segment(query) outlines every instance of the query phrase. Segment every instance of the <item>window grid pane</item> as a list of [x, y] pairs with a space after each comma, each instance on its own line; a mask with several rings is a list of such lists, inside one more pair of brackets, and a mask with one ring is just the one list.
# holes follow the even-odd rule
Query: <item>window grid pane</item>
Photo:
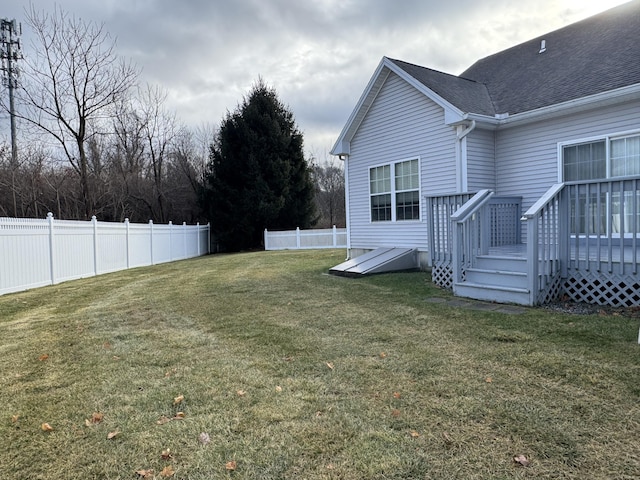
[[402, 162], [395, 164], [395, 183], [396, 191], [401, 191], [417, 189], [419, 188], [419, 183], [418, 160], [409, 160], [411, 161]]
[[595, 142], [577, 145], [563, 147], [564, 181], [572, 181], [602, 179], [606, 178], [607, 174], [606, 167], [606, 149], [605, 140]]
[[371, 217], [372, 221], [388, 221], [392, 220], [391, 211], [392, 210], [391, 203], [391, 194], [385, 194], [383, 195], [375, 195], [371, 197]]
[[370, 186], [371, 194], [375, 194], [386, 193], [391, 191], [391, 184], [390, 165], [384, 165], [386, 166], [377, 167], [370, 169]]
[[611, 142], [610, 158], [611, 164], [611, 176], [625, 176], [640, 175], [640, 136], [636, 136], [613, 140]]
[[396, 194], [396, 220], [416, 220], [420, 218], [419, 205], [419, 191], [412, 191], [410, 192], [402, 192]]

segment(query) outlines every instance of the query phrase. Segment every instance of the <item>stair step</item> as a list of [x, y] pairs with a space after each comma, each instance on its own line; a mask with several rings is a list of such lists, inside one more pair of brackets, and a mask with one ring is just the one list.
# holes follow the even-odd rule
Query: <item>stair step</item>
[[478, 284], [495, 286], [512, 287], [527, 288], [528, 285], [527, 274], [521, 271], [501, 270], [491, 269], [469, 268], [466, 271], [466, 281], [471, 283]]
[[527, 262], [525, 258], [502, 256], [495, 256], [483, 255], [477, 257], [476, 268], [487, 270], [509, 271], [527, 273]]
[[499, 303], [511, 303], [523, 305], [529, 305], [529, 290], [525, 288], [483, 284], [470, 282], [463, 282], [454, 284], [454, 295], [480, 300], [492, 301]]

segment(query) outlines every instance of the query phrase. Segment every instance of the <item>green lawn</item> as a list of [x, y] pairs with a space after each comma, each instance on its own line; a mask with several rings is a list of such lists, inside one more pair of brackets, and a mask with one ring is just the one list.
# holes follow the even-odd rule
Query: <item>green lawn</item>
[[[215, 256], [132, 270], [0, 297], [0, 405], [0, 479], [128, 479], [145, 478], [204, 479], [233, 478], [277, 479], [550, 478], [640, 478], [640, 347], [637, 343], [639, 317], [615, 314], [580, 316], [535, 309], [516, 315], [456, 308], [425, 301], [430, 296], [449, 297], [449, 293], [432, 286], [428, 273], [395, 273], [356, 279], [328, 276], [327, 269], [345, 259], [344, 251], [262, 252]], [[512, 459], [523, 454], [530, 463], [526, 468]]]

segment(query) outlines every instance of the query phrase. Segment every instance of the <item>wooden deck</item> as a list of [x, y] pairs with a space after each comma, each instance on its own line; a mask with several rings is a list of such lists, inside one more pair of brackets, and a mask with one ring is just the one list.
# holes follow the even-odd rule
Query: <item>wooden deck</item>
[[[618, 245], [606, 246], [588, 245], [581, 245], [578, 247], [574, 244], [571, 249], [571, 260], [587, 261], [587, 257], [590, 262], [597, 262], [608, 263], [610, 258], [612, 263], [620, 263], [622, 261], [628, 264], [640, 264], [640, 244], [635, 249], [631, 246], [626, 246], [622, 248]], [[526, 258], [527, 254], [527, 244], [516, 244], [497, 247], [491, 247], [489, 250], [489, 256], [519, 258]]]

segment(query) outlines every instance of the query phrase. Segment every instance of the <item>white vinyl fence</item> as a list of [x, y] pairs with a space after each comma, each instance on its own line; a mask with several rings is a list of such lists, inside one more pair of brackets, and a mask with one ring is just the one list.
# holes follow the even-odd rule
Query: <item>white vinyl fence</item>
[[264, 240], [265, 250], [305, 249], [340, 248], [346, 248], [347, 244], [347, 235], [346, 228], [337, 228], [334, 226], [330, 229], [317, 229], [301, 230], [299, 229], [287, 231], [275, 231], [269, 232], [266, 228], [264, 234]]
[[50, 212], [46, 219], [0, 218], [0, 295], [85, 277], [131, 268], [195, 257], [209, 253], [209, 225], [155, 225], [151, 220], [148, 224], [122, 223], [98, 222], [94, 216], [91, 221], [55, 220]]

